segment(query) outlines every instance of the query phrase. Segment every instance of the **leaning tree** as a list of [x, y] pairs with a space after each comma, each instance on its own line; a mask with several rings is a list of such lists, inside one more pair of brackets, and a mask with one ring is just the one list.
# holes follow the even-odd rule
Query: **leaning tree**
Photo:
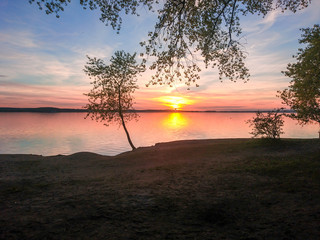
[[105, 122], [105, 126], [112, 122], [122, 125], [126, 134], [129, 143], [133, 151], [135, 149], [126, 126], [126, 122], [130, 121], [138, 116], [136, 112], [133, 112], [133, 97], [132, 95], [138, 87], [137, 82], [137, 75], [145, 70], [144, 60], [142, 63], [138, 64], [135, 59], [136, 54], [132, 55], [123, 51], [117, 51], [111, 58], [109, 65], [107, 65], [100, 59], [88, 57], [88, 61], [84, 69], [85, 73], [91, 78], [93, 78], [93, 87], [89, 93], [85, 94], [88, 98], [89, 103], [85, 107], [88, 111], [87, 117], [91, 116], [93, 120]]
[[[240, 17], [250, 14], [256, 14], [264, 16], [268, 13], [277, 9], [295, 11], [307, 7], [311, 0], [166, 0], [162, 1], [153, 0], [80, 0], [80, 4], [84, 9], [99, 10], [101, 14], [100, 20], [119, 32], [121, 27], [123, 14], [139, 15], [139, 11], [157, 11], [158, 19], [153, 30], [148, 33], [149, 39], [141, 44], [145, 49], [145, 57], [151, 56], [154, 60], [149, 67], [156, 71], [149, 84], [165, 84], [172, 85], [175, 81], [183, 82], [188, 86], [196, 84], [199, 77], [200, 68], [197, 58], [201, 59], [207, 67], [217, 67], [220, 78], [226, 77], [233, 81], [241, 79], [245, 81], [249, 79], [249, 71], [245, 64], [246, 53], [241, 41]], [[27, 0], [31, 3], [36, 2], [40, 9], [45, 9], [47, 14], [55, 14], [58, 18], [62, 10], [70, 4], [71, 0]]]
[[288, 88], [279, 92], [280, 96], [284, 103], [290, 107], [295, 112], [289, 116], [297, 120], [298, 120], [300, 124], [305, 124], [311, 122], [315, 122], [320, 124], [320, 25], [315, 25], [311, 28], [302, 29], [303, 33], [299, 43], [304, 44], [305, 48], [299, 49], [296, 57], [296, 63], [288, 64], [287, 69], [284, 74], [292, 79]]

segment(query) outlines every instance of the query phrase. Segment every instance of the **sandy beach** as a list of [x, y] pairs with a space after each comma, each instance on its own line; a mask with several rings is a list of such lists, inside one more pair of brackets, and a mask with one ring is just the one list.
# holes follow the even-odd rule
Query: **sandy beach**
[[285, 139], [275, 143], [258, 139], [221, 139], [219, 140], [196, 140], [159, 143], [154, 146], [141, 148], [112, 157], [83, 152], [67, 156], [11, 155], [0, 155], [0, 239], [248, 239], [320, 239], [320, 143], [318, 139]]

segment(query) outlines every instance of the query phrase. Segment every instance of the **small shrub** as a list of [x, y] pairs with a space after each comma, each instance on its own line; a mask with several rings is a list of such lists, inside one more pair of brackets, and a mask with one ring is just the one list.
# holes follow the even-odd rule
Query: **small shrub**
[[255, 117], [245, 122], [248, 123], [253, 128], [251, 133], [250, 131], [250, 135], [251, 134], [255, 137], [259, 136], [267, 138], [271, 138], [273, 139], [280, 138], [280, 135], [284, 133], [282, 128], [284, 124], [283, 116], [280, 112], [280, 110], [275, 110], [277, 111], [268, 112], [266, 115], [260, 112], [257, 112]]

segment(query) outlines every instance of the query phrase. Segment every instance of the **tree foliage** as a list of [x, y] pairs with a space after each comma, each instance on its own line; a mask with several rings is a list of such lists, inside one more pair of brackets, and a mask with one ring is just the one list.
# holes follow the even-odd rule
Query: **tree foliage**
[[90, 116], [93, 120], [106, 122], [105, 125], [108, 125], [108, 123], [113, 122], [123, 126], [129, 143], [133, 150], [135, 147], [132, 142], [125, 123], [137, 117], [137, 113], [127, 110], [133, 110], [133, 97], [132, 95], [138, 87], [136, 78], [139, 73], [145, 70], [144, 62], [138, 65], [135, 59], [136, 54], [132, 55], [123, 51], [117, 51], [111, 59], [109, 65], [107, 65], [100, 59], [88, 57], [88, 61], [84, 69], [85, 73], [91, 78], [93, 78], [93, 89], [87, 94], [89, 103], [85, 107], [88, 111], [87, 117]]
[[280, 92], [280, 96], [285, 104], [287, 104], [295, 113], [291, 114], [291, 117], [298, 120], [300, 124], [305, 124], [311, 122], [316, 122], [320, 124], [320, 25], [315, 25], [311, 28], [302, 29], [303, 32], [302, 37], [299, 41], [300, 44], [305, 44], [305, 48], [300, 48], [296, 56], [297, 63], [288, 64], [287, 69], [284, 74], [292, 79], [289, 88]]
[[[246, 52], [240, 41], [241, 37], [240, 17], [249, 14], [258, 14], [264, 16], [269, 12], [276, 9], [296, 11], [308, 6], [311, 0], [167, 0], [163, 1], [153, 0], [80, 0], [80, 4], [86, 9], [98, 9], [101, 13], [100, 20], [118, 31], [121, 27], [123, 13], [128, 14], [139, 15], [138, 9], [157, 11], [158, 18], [153, 31], [149, 32], [147, 41], [139, 43], [145, 48], [145, 56], [155, 59], [151, 64], [151, 69], [155, 69], [155, 74], [149, 84], [166, 84], [171, 85], [177, 82], [183, 82], [188, 86], [197, 85], [200, 69], [199, 60], [203, 61], [206, 67], [217, 67], [221, 81], [225, 77], [233, 81], [240, 80], [248, 81], [249, 71], [245, 64]], [[71, 0], [27, 0], [31, 3], [36, 2], [40, 9], [45, 9], [47, 14], [54, 14], [58, 17]]]
[[277, 139], [275, 138], [280, 138], [280, 135], [284, 133], [282, 128], [284, 124], [284, 122], [282, 114], [280, 113], [280, 109], [278, 110], [266, 113], [266, 115], [260, 112], [257, 112], [255, 117], [254, 117], [246, 122], [252, 127], [252, 132], [249, 133], [253, 135], [253, 137], [261, 136], [262, 137]]

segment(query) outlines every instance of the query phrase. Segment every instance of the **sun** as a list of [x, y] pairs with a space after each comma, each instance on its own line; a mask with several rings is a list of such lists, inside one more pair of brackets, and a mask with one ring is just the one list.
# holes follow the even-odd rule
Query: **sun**
[[171, 107], [175, 110], [179, 110], [180, 108], [179, 104], [172, 104]]
[[186, 98], [185, 97], [177, 96], [163, 96], [156, 99], [156, 100], [161, 102], [164, 105], [171, 108], [171, 109], [176, 110], [181, 110], [185, 107], [184, 106], [193, 104], [194, 101]]

